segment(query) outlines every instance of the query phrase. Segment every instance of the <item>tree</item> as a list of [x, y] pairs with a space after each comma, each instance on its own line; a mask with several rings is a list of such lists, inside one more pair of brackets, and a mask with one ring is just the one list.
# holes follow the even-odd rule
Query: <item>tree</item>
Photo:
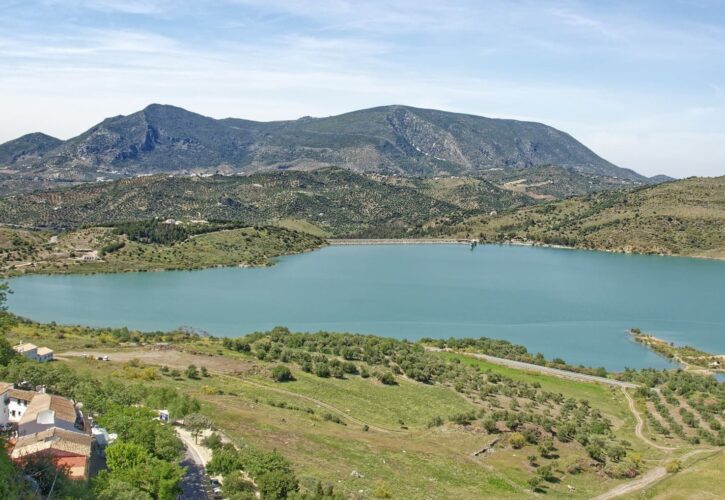
[[20, 497], [20, 489], [19, 478], [12, 463], [5, 452], [5, 442], [0, 438], [0, 498], [13, 498]]
[[511, 445], [514, 449], [519, 449], [523, 447], [526, 443], [526, 439], [525, 438], [521, 433], [516, 432], [511, 434], [509, 441]]
[[223, 493], [225, 498], [236, 498], [243, 495], [239, 494], [249, 493], [250, 494], [249, 498], [253, 498], [255, 488], [253, 483], [248, 480], [238, 471], [234, 471], [225, 476], [222, 488]]
[[551, 438], [544, 439], [539, 445], [538, 448], [540, 455], [545, 458], [549, 458], [550, 455], [555, 449], [553, 441]]
[[[152, 497], [146, 492], [124, 481], [110, 477], [110, 474], [106, 474], [100, 477], [96, 482], [95, 495], [98, 500], [152, 500]], [[102, 478], [106, 476], [105, 480]]]
[[223, 444], [223, 445], [213, 450], [212, 460], [207, 465], [207, 470], [209, 474], [216, 475], [226, 475], [241, 468], [241, 463], [239, 454], [233, 445], [229, 444]]
[[135, 443], [117, 441], [106, 448], [106, 462], [110, 470], [125, 470], [133, 468], [149, 460], [149, 453], [142, 446]]
[[290, 370], [287, 366], [283, 365], [278, 365], [273, 368], [272, 373], [272, 378], [277, 382], [285, 382], [295, 380]]
[[292, 471], [276, 470], [266, 472], [255, 478], [263, 500], [279, 500], [286, 499], [289, 494], [298, 490], [298, 482]]
[[193, 413], [188, 415], [184, 419], [184, 425], [189, 429], [191, 433], [194, 438], [195, 443], [199, 442], [198, 441], [198, 436], [205, 430], [211, 428], [212, 424], [210, 419], [204, 415], [197, 413]]

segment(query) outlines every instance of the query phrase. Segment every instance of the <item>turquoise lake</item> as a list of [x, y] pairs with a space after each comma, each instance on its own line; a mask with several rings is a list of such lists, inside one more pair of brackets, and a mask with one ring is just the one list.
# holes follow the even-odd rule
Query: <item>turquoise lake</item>
[[725, 262], [514, 246], [484, 245], [472, 250], [462, 245], [333, 246], [311, 253], [281, 258], [274, 267], [253, 269], [229, 268], [184, 272], [137, 273], [83, 276], [29, 276], [11, 280], [10, 311], [37, 321], [133, 328], [143, 330], [167, 330], [185, 325], [219, 336], [236, 336], [282, 324], [296, 331], [343, 331], [369, 333], [412, 340], [424, 337], [494, 337], [526, 345], [529, 350], [571, 362], [614, 369], [670, 366], [668, 362], [632, 341], [626, 330], [634, 326], [675, 343], [692, 345], [711, 352], [725, 353]]

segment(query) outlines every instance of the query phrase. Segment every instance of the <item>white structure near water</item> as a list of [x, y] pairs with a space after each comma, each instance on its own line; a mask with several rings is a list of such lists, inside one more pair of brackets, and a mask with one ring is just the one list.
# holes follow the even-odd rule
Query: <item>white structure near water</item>
[[20, 343], [12, 348], [18, 353], [23, 355], [27, 358], [40, 362], [44, 362], [53, 360], [53, 350], [46, 347], [39, 347], [31, 343]]

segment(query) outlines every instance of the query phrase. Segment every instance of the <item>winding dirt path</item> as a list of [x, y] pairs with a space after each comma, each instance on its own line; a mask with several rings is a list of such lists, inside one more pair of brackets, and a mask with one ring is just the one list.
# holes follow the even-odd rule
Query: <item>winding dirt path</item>
[[670, 452], [676, 450], [677, 448], [663, 446], [655, 443], [646, 438], [643, 433], [644, 422], [641, 416], [637, 410], [633, 399], [626, 389], [622, 387], [622, 391], [628, 403], [629, 409], [636, 419], [635, 434], [639, 439], [649, 446], [653, 447], [666, 452]]
[[[644, 474], [639, 478], [635, 480], [618, 486], [601, 495], [593, 498], [592, 500], [607, 500], [638, 491], [654, 484], [668, 475], [664, 466], [660, 466], [653, 469]], [[680, 461], [684, 461], [697, 454], [708, 452], [714, 452], [719, 451], [714, 449], [698, 449], [690, 452], [679, 458]]]

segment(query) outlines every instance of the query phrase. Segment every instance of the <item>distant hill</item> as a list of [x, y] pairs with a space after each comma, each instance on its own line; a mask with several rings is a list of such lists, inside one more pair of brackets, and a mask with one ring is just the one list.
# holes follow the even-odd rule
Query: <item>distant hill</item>
[[[324, 233], [335, 235], [374, 234], [378, 236], [402, 236], [419, 231], [430, 220], [442, 217], [458, 220], [471, 213], [468, 206], [456, 197], [434, 196], [432, 191], [439, 191], [432, 185], [427, 193], [412, 186], [395, 185], [338, 168], [322, 168], [310, 172], [302, 171], [265, 172], [246, 176], [172, 177], [164, 175], [138, 177], [111, 182], [87, 184], [58, 190], [8, 196], [0, 199], [0, 221], [5, 224], [60, 229], [147, 219], [154, 217], [181, 219], [219, 219], [258, 224], [288, 219], [305, 221]], [[477, 192], [465, 199], [479, 211], [501, 210], [534, 202], [530, 198], [498, 188], [486, 181], [476, 180]]]
[[507, 214], [475, 216], [456, 226], [434, 228], [438, 232], [495, 241], [514, 240], [627, 252], [671, 254], [719, 258], [725, 258], [725, 176], [714, 178], [692, 178], [632, 190], [600, 192], [585, 197], [575, 198], [520, 209]]
[[159, 173], [189, 174], [194, 173], [246, 173], [264, 170], [308, 169], [335, 166], [358, 172], [374, 172], [407, 176], [475, 175], [490, 169], [517, 169], [544, 166], [563, 167], [586, 175], [609, 178], [624, 184], [647, 184], [651, 181], [631, 170], [620, 168], [603, 159], [566, 133], [539, 123], [498, 119], [397, 105], [367, 109], [325, 118], [303, 118], [291, 121], [261, 122], [232, 118], [217, 120], [172, 106], [153, 104], [133, 114], [108, 118], [77, 137], [63, 141], [34, 134], [0, 145], [0, 187], [28, 190], [66, 183], [88, 182]]
[[5, 143], [0, 145], [0, 167], [10, 167], [14, 165], [22, 165], [32, 163], [40, 158], [48, 152], [60, 146], [63, 142], [59, 139], [47, 135], [42, 133], [31, 133]]

